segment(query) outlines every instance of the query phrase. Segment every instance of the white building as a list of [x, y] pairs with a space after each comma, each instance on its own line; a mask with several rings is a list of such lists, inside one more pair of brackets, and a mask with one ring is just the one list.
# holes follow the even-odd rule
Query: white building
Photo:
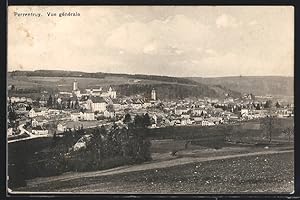
[[57, 126], [57, 131], [64, 132], [67, 128], [66, 124], [62, 124], [60, 122]]
[[183, 115], [181, 114], [186, 113], [190, 110], [188, 108], [182, 107], [177, 107], [175, 110], [175, 114], [178, 115]]
[[110, 112], [106, 110], [104, 112], [104, 117], [108, 118], [112, 118], [116, 115], [115, 114], [114, 112]]
[[81, 119], [87, 121], [91, 121], [95, 120], [95, 116], [94, 112], [86, 112], [82, 113]]
[[201, 124], [203, 126], [211, 126], [215, 125], [212, 121], [204, 120], [203, 120]]
[[192, 110], [192, 115], [195, 116], [199, 116], [203, 115], [207, 113], [205, 110], [198, 108], [196, 108]]
[[71, 115], [71, 120], [74, 121], [79, 121], [81, 119], [82, 113], [80, 112], [72, 112]]
[[110, 87], [108, 91], [106, 92], [101, 93], [101, 97], [109, 97], [113, 99], [115, 99], [117, 97], [116, 92], [115, 90]]
[[47, 135], [48, 134], [48, 130], [43, 128], [44, 127], [39, 126], [37, 128], [36, 126], [33, 130], [32, 128], [32, 134], [39, 135]]
[[105, 100], [101, 97], [95, 97], [93, 96], [89, 98], [86, 103], [87, 103], [87, 108], [92, 111], [95, 112], [95, 111], [104, 112], [106, 109], [107, 104]]

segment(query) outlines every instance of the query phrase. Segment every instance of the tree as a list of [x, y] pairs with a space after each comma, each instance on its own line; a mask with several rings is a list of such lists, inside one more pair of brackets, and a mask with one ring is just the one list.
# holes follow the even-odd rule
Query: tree
[[57, 108], [57, 100], [55, 96], [53, 99], [53, 108]]
[[108, 104], [106, 107], [106, 110], [109, 112], [114, 112], [114, 108], [112, 104]]
[[281, 106], [278, 101], [277, 101], [275, 105], [277, 107], [275, 108], [280, 108]]
[[263, 119], [263, 129], [266, 135], [269, 139], [269, 143], [273, 142], [272, 141], [272, 132], [274, 121], [273, 117], [271, 116], [269, 116]]
[[139, 115], [136, 115], [134, 119], [134, 123], [133, 121], [135, 127], [138, 128], [142, 128], [143, 126], [143, 117]]
[[283, 131], [284, 134], [288, 136], [288, 141], [290, 142], [291, 141], [291, 137], [294, 136], [294, 129], [289, 127], [284, 130]]
[[264, 106], [266, 108], [271, 108], [272, 106], [272, 100], [267, 100]]
[[75, 104], [75, 109], [78, 109], [79, 108], [79, 104], [78, 99], [76, 99]]
[[52, 107], [52, 102], [53, 100], [51, 95], [50, 95], [48, 100], [47, 103], [47, 107]]
[[13, 108], [12, 110], [10, 110], [8, 114], [8, 118], [10, 121], [11, 122], [15, 121], [17, 119], [17, 115], [15, 111], [14, 110]]
[[26, 106], [26, 110], [29, 111], [32, 109], [31, 105], [27, 105], [29, 106]]
[[67, 101], [67, 108], [71, 108], [71, 100], [70, 97]]
[[261, 108], [260, 104], [257, 104], [256, 106], [256, 110], [260, 110]]
[[145, 115], [144, 113], [143, 120], [143, 126], [146, 127], [150, 126], [151, 125], [151, 121], [148, 113], [146, 113]]
[[131, 120], [131, 116], [128, 112], [124, 117], [123, 121], [125, 124], [130, 123], [132, 119]]

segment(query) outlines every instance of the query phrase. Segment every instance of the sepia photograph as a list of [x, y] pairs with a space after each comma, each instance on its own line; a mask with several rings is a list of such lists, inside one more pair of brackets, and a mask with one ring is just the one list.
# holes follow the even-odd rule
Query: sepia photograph
[[294, 177], [294, 6], [105, 6], [98, 6], [8, 6], [7, 17], [7, 54], [7, 190], [9, 194], [203, 194], [292, 194], [295, 190]]

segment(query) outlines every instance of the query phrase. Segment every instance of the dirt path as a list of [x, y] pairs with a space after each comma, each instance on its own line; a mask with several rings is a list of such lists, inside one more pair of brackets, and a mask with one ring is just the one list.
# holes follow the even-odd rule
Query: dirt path
[[63, 175], [44, 178], [36, 178], [28, 181], [27, 183], [28, 187], [37, 186], [35, 185], [56, 181], [70, 181], [74, 179], [101, 176], [117, 174], [136, 171], [140, 171], [152, 169], [157, 169], [170, 167], [178, 165], [182, 165], [192, 163], [226, 159], [244, 157], [250, 156], [254, 156], [270, 154], [276, 154], [294, 152], [294, 150], [284, 150], [280, 151], [276, 150], [270, 150], [266, 151], [262, 151], [249, 153], [245, 153], [233, 155], [228, 155], [209, 157], [191, 157], [175, 158], [171, 160], [159, 161], [154, 161], [137, 165], [124, 166], [111, 169], [107, 170], [96, 171], [90, 172], [83, 172], [79, 173], [73, 172], [63, 174]]

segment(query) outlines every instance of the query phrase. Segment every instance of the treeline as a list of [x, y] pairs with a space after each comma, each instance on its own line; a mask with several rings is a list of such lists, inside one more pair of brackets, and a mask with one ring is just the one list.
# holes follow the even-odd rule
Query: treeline
[[183, 78], [164, 76], [153, 75], [133, 74], [128, 74], [108, 73], [104, 73], [100, 72], [92, 73], [83, 72], [75, 71], [53, 70], [37, 70], [35, 71], [16, 71], [10, 72], [11, 77], [12, 76], [32, 76], [53, 77], [71, 77], [92, 78], [100, 78], [102, 79], [108, 76], [123, 77], [135, 79], [140, 79], [153, 80], [165, 82], [171, 82], [183, 84], [187, 84], [198, 85], [199, 83], [195, 81]]
[[181, 99], [189, 97], [218, 97], [222, 95], [209, 87], [205, 85], [201, 85], [195, 86], [188, 85], [168, 84], [122, 84], [124, 85], [120, 85], [114, 86], [121, 95], [128, 96], [139, 94], [150, 97], [151, 90], [154, 88], [156, 90], [157, 96], [158, 98], [163, 99]]
[[10, 72], [11, 77], [16, 76], [33, 76], [52, 77], [73, 77], [98, 78], [104, 78], [105, 76], [105, 74], [100, 72], [96, 73], [88, 73], [76, 71], [72, 71], [56, 70], [38, 70], [34, 71], [16, 71]]

